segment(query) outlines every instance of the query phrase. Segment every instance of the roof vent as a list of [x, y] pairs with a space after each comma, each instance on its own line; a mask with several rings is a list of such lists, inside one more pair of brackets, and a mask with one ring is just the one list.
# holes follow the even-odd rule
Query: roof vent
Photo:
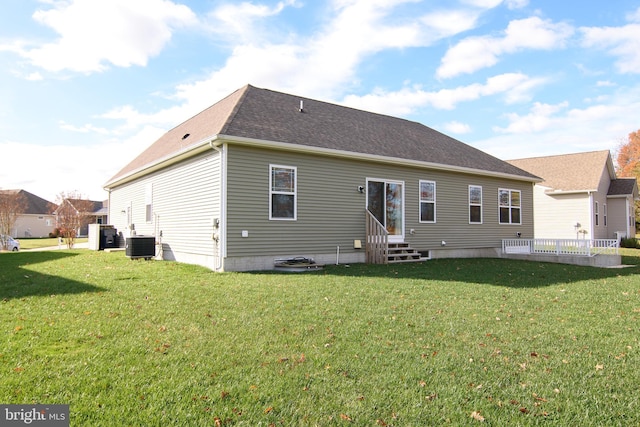
[[304, 111], [303, 100], [300, 100], [299, 112], [304, 113]]
[[187, 134], [183, 135], [182, 140], [183, 140], [187, 139], [190, 135], [189, 133], [185, 133]]

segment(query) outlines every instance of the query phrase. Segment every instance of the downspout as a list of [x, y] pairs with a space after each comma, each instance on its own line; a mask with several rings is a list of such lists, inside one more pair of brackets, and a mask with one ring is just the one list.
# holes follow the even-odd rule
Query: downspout
[[210, 140], [209, 145], [211, 148], [219, 153], [220, 169], [220, 175], [219, 179], [220, 185], [220, 202], [219, 211], [220, 217], [218, 225], [214, 224], [214, 228], [217, 232], [218, 237], [215, 243], [218, 250], [218, 255], [216, 261], [215, 270], [218, 271], [222, 268], [222, 260], [225, 255], [226, 249], [226, 214], [225, 210], [226, 190], [226, 164], [224, 150], [222, 145], [217, 138], [215, 138]]

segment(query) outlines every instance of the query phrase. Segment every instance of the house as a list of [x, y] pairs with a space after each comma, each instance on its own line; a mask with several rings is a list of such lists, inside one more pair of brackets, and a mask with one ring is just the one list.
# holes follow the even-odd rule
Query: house
[[532, 174], [416, 122], [364, 111], [247, 85], [167, 132], [104, 184], [109, 194], [109, 221], [126, 237], [134, 234], [155, 236], [162, 258], [203, 265], [217, 271], [242, 271], [274, 268], [274, 260], [298, 257], [312, 258], [318, 263], [375, 262], [376, 258], [365, 258], [373, 241], [381, 238], [394, 250], [413, 255], [379, 258], [377, 262], [446, 257], [495, 256], [502, 239], [519, 235], [533, 237], [533, 184], [540, 180]]
[[638, 186], [635, 178], [617, 178], [611, 155], [608, 150], [571, 154], [510, 160], [511, 164], [540, 177], [544, 180], [536, 184], [534, 191], [534, 233], [537, 238], [580, 239], [610, 239], [622, 236], [635, 237], [635, 202], [638, 198]]
[[[66, 198], [54, 212], [57, 217], [65, 214], [65, 208], [69, 207], [71, 212], [78, 216], [78, 221], [71, 221], [78, 226], [77, 236], [88, 236], [88, 224], [106, 224], [108, 216], [108, 201], [95, 201], [83, 199], [70, 198]], [[61, 219], [57, 218], [56, 225], [60, 226]]]
[[22, 189], [17, 190], [0, 190], [0, 193], [11, 194], [17, 194], [22, 201], [23, 206], [22, 213], [18, 215], [11, 231], [11, 236], [16, 238], [29, 237], [39, 238], [42, 237], [48, 237], [55, 227], [55, 217], [53, 213], [56, 205], [40, 197]]

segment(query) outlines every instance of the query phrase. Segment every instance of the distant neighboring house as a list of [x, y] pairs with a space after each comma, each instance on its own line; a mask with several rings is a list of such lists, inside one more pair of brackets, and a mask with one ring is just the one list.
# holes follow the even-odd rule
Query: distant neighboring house
[[608, 150], [542, 157], [508, 160], [511, 164], [543, 178], [542, 182], [536, 184], [534, 191], [534, 212], [535, 234], [536, 238], [592, 239], [615, 238], [621, 235], [635, 237], [635, 200], [638, 200], [638, 186], [635, 178], [617, 178], [611, 155]]
[[11, 232], [12, 237], [16, 238], [31, 237], [39, 238], [40, 237], [48, 237], [55, 227], [55, 217], [53, 213], [57, 205], [46, 200], [27, 191], [21, 189], [19, 190], [0, 190], [0, 192], [8, 192], [20, 194], [25, 202], [25, 209], [23, 213], [18, 216]]
[[[274, 260], [308, 256], [319, 263], [387, 262], [444, 257], [496, 256], [503, 238], [533, 237], [533, 183], [540, 181], [536, 176], [421, 124], [410, 121], [247, 85], [166, 133], [108, 181], [104, 187], [109, 193], [109, 222], [127, 237], [133, 234], [155, 236], [161, 243], [163, 258], [206, 266], [217, 271], [242, 271], [274, 268]], [[386, 236], [389, 247], [385, 258], [375, 259], [369, 256], [374, 241]]]
[[108, 201], [93, 201], [82, 199], [65, 199], [54, 213], [57, 214], [59, 208], [65, 203], [67, 203], [71, 205], [75, 211], [81, 213], [86, 219], [85, 224], [78, 229], [78, 236], [88, 236], [88, 224], [106, 224], [108, 216]]

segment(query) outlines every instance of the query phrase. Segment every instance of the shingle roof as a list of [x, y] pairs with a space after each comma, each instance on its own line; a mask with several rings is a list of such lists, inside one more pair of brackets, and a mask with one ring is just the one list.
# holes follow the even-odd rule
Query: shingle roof
[[56, 209], [57, 205], [31, 193], [21, 189], [20, 190], [16, 189], [17, 190], [0, 190], [0, 194], [1, 192], [8, 193], [21, 194], [24, 199], [26, 204], [26, 208], [23, 214], [41, 215], [45, 215], [50, 214]]
[[354, 153], [355, 158], [358, 154], [421, 162], [462, 169], [506, 175], [532, 181], [538, 180], [536, 176], [417, 122], [369, 112], [247, 85], [169, 131], [114, 176], [107, 185], [189, 148], [217, 135], [247, 138], [254, 140], [278, 142], [320, 149]]
[[607, 196], [613, 196], [628, 195], [637, 193], [637, 182], [636, 178], [619, 178], [611, 182], [608, 192]]
[[70, 198], [66, 200], [78, 211], [77, 205], [84, 206], [88, 207], [90, 213], [98, 215], [103, 214], [107, 215], [108, 211], [107, 206], [109, 201], [95, 201], [83, 199], [78, 199]]
[[511, 160], [507, 162], [542, 178], [540, 185], [551, 188], [555, 191], [585, 191], [597, 189], [605, 167], [609, 168], [610, 154], [608, 150], [540, 157]]

